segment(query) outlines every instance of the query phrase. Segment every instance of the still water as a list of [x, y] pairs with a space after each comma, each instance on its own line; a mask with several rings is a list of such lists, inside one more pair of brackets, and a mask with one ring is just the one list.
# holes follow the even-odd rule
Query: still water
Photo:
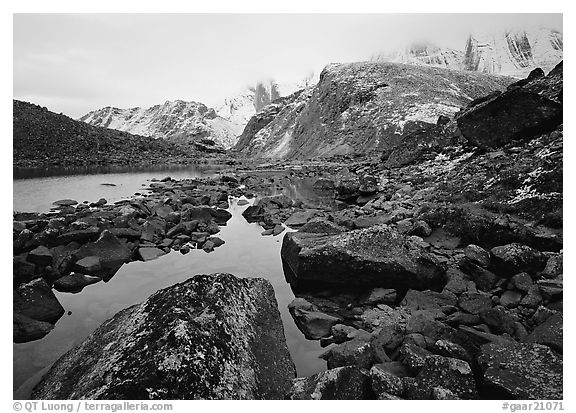
[[[185, 255], [174, 251], [154, 261], [126, 263], [108, 283], [101, 282], [87, 287], [80, 293], [75, 294], [54, 292], [67, 313], [58, 322], [54, 330], [41, 340], [20, 344], [14, 344], [14, 391], [23, 386], [15, 395], [21, 395], [38, 377], [40, 371], [50, 365], [69, 349], [78, 344], [103, 322], [122, 309], [142, 301], [157, 290], [185, 280], [196, 274], [220, 272], [228, 272], [240, 277], [260, 277], [269, 280], [274, 288], [289, 348], [299, 376], [307, 376], [326, 369], [325, 362], [317, 357], [324, 351], [317, 342], [307, 340], [297, 328], [287, 308], [294, 295], [284, 277], [280, 256], [280, 251], [283, 234], [276, 237], [261, 237], [262, 228], [256, 224], [247, 223], [240, 213], [250, 205], [238, 206], [237, 199], [230, 199], [232, 217], [217, 235], [227, 242], [210, 254], [196, 249]], [[183, 170], [144, 171], [103, 174], [57, 176], [18, 179], [14, 181], [14, 210], [19, 206], [24, 211], [46, 211], [54, 199], [66, 198], [94, 201], [101, 197], [114, 199], [108, 189], [116, 188], [114, 195], [120, 199], [131, 196], [146, 179], [159, 178], [167, 175], [178, 178], [205, 176], [216, 172], [189, 169]], [[46, 183], [58, 178], [60, 184], [50, 184], [51, 192], [45, 193]], [[117, 187], [100, 186], [102, 182], [117, 183]], [[21, 193], [28, 197], [28, 204], [19, 199]], [[36, 209], [28, 207], [35, 204]]]

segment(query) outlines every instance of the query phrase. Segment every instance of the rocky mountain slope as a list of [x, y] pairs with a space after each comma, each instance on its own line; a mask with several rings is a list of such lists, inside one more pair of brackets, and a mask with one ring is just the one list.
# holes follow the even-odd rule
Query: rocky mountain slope
[[70, 165], [127, 164], [166, 162], [175, 163], [197, 161], [202, 155], [195, 149], [168, 142], [106, 128], [98, 127], [74, 120], [64, 115], [51, 112], [45, 108], [30, 103], [13, 100], [13, 166]]
[[474, 99], [485, 95], [495, 90], [502, 90], [513, 80], [509, 78], [422, 66], [375, 62], [328, 65], [323, 71], [318, 84], [297, 95], [276, 104], [274, 116], [268, 116], [264, 122], [262, 116], [271, 110], [267, 108], [258, 114], [258, 127], [247, 127], [234, 148], [240, 155], [254, 157], [292, 159], [359, 153], [382, 152], [394, 148], [404, 136], [426, 125], [435, 124], [440, 116], [451, 116]]
[[178, 100], [174, 101], [167, 101], [163, 104], [153, 106], [149, 108], [137, 108], [122, 109], [107, 107], [93, 111], [78, 119], [91, 125], [124, 131], [134, 134], [156, 138], [161, 138], [183, 143], [205, 138], [211, 139], [225, 148], [231, 147], [242, 130], [242, 126], [221, 117], [216, 114], [215, 110], [201, 103]]
[[371, 60], [419, 65], [427, 65], [452, 69], [504, 75], [522, 78], [537, 66], [548, 72], [563, 59], [563, 34], [556, 30], [543, 27], [538, 28], [509, 30], [480, 35], [469, 35], [467, 39], [462, 39], [463, 51], [446, 48], [442, 48], [430, 43], [415, 43], [398, 50], [377, 54]]

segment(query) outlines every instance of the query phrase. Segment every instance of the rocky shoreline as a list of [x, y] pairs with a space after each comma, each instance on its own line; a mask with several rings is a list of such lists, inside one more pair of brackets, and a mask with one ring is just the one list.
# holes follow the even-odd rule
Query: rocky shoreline
[[[165, 393], [173, 384], [171, 374], [159, 376], [152, 393], [142, 391], [148, 380], [179, 357], [175, 372], [202, 341], [194, 337], [206, 324], [194, 324], [193, 317], [213, 317], [224, 326], [218, 334], [230, 334], [240, 344], [248, 341], [228, 323], [228, 310], [213, 309], [201, 314], [197, 309], [210, 303], [224, 276], [226, 296], [243, 302], [232, 313], [248, 324], [244, 334], [265, 337], [254, 306], [260, 299], [245, 290], [247, 283], [266, 284], [226, 275], [198, 276], [154, 295], [144, 303], [123, 311], [56, 363], [35, 392], [36, 397], [187, 398], [387, 399], [562, 399], [563, 332], [562, 125], [562, 64], [546, 76], [537, 73], [501, 92], [473, 102], [452, 118], [445, 118], [403, 138], [403, 144], [384, 154], [335, 157], [318, 161], [280, 161], [256, 167], [252, 161], [240, 162], [220, 177], [176, 181], [168, 178], [151, 183], [147, 195], [109, 205], [104, 200], [88, 205], [60, 201], [59, 210], [48, 214], [14, 214], [14, 338], [16, 342], [42, 338], [64, 312], [51, 290], [76, 291], [95, 281], [110, 279], [124, 262], [154, 259], [174, 249], [186, 254], [191, 247], [210, 251], [225, 242], [214, 235], [230, 218], [229, 197], [257, 198], [243, 213], [245, 220], [262, 225], [262, 235], [283, 236], [281, 257], [286, 278], [296, 297], [288, 309], [306, 339], [321, 341], [328, 370], [312, 376], [296, 378], [287, 366], [273, 393], [221, 388], [220, 361], [201, 363], [194, 372], [216, 378], [211, 388], [195, 392]], [[170, 327], [148, 322], [159, 300], [172, 288], [178, 290], [183, 302], [173, 305], [176, 313], [189, 311], [183, 322], [185, 334], [157, 350], [168, 355], [161, 360], [142, 353], [141, 361], [127, 357], [131, 367], [118, 372], [106, 384], [98, 381], [102, 371], [113, 369], [107, 357], [74, 378], [87, 388], [74, 394], [72, 381], [62, 392], [58, 390], [74, 361], [109, 329], [150, 327], [153, 335], [176, 334], [175, 320], [183, 320], [168, 307], [158, 315], [168, 314]], [[272, 351], [247, 370], [251, 378], [258, 371], [289, 365], [285, 356]], [[312, 198], [297, 190], [298, 182], [311, 181]], [[225, 365], [236, 372], [245, 365], [232, 356]], [[131, 347], [122, 339], [118, 358]], [[278, 348], [286, 347], [279, 332], [274, 339]], [[143, 313], [143, 318], [128, 322], [129, 314]], [[278, 331], [279, 318], [265, 322]], [[508, 107], [505, 122], [496, 114]], [[193, 388], [199, 377], [185, 378]], [[111, 382], [123, 391], [108, 392]], [[128, 384], [126, 372], [138, 379]], [[297, 231], [284, 233], [286, 226]]]

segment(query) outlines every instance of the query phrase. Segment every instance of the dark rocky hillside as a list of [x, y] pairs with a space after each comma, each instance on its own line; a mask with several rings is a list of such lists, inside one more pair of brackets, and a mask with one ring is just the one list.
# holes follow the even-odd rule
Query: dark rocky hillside
[[172, 143], [105, 128], [92, 126], [72, 119], [64, 115], [54, 113], [40, 106], [25, 102], [13, 100], [13, 166], [20, 167], [59, 165], [63, 166], [117, 164], [147, 164], [163, 162], [180, 163], [193, 163], [204, 153]]
[[242, 156], [283, 159], [305, 159], [357, 153], [363, 154], [392, 149], [397, 145], [402, 137], [425, 125], [435, 124], [440, 115], [451, 116], [474, 99], [484, 96], [496, 90], [504, 90], [514, 79], [431, 67], [423, 67], [392, 63], [363, 62], [329, 65], [322, 72], [319, 83], [296, 98], [283, 101], [284, 106], [270, 122], [259, 129], [246, 130], [235, 148]]

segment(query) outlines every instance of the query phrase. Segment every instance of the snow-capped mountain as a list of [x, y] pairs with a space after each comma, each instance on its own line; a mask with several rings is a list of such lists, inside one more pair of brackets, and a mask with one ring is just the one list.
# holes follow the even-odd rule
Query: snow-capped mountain
[[524, 78], [534, 68], [539, 67], [548, 72], [563, 59], [563, 34], [556, 30], [544, 27], [526, 29], [513, 29], [487, 34], [470, 34], [467, 39], [462, 39], [463, 51], [440, 47], [429, 43], [413, 43], [403, 48], [385, 53], [374, 55], [371, 60], [375, 61], [433, 66], [459, 70], [473, 71]]
[[199, 102], [188, 102], [180, 100], [167, 101], [163, 104], [145, 108], [138, 107], [126, 109], [107, 107], [93, 111], [83, 116], [79, 120], [95, 126], [99, 126], [128, 132], [134, 134], [183, 142], [200, 138], [210, 138], [225, 148], [229, 148], [235, 144], [237, 136], [242, 133], [243, 127], [217, 115], [215, 110]]
[[441, 48], [429, 42], [420, 42], [418, 43], [412, 43], [404, 47], [387, 53], [383, 53], [373, 56], [371, 60], [395, 63], [399, 63], [415, 65], [422, 65], [440, 67], [459, 70], [463, 69], [463, 52], [457, 50], [446, 48]]
[[509, 30], [495, 34], [479, 36], [470, 35], [466, 43], [464, 63], [464, 69], [475, 71], [524, 77], [535, 67], [540, 67], [547, 73], [563, 59], [563, 34], [555, 30], [544, 28], [525, 30], [521, 29]]
[[216, 108], [216, 113], [221, 117], [228, 120], [233, 123], [242, 126], [242, 129], [254, 115], [275, 100], [281, 97], [286, 97], [299, 90], [301, 90], [317, 82], [317, 78], [312, 73], [304, 78], [296, 82], [290, 83], [281, 83], [274, 80], [270, 80], [257, 82], [255, 86], [250, 86], [233, 96], [225, 99], [224, 103]]

